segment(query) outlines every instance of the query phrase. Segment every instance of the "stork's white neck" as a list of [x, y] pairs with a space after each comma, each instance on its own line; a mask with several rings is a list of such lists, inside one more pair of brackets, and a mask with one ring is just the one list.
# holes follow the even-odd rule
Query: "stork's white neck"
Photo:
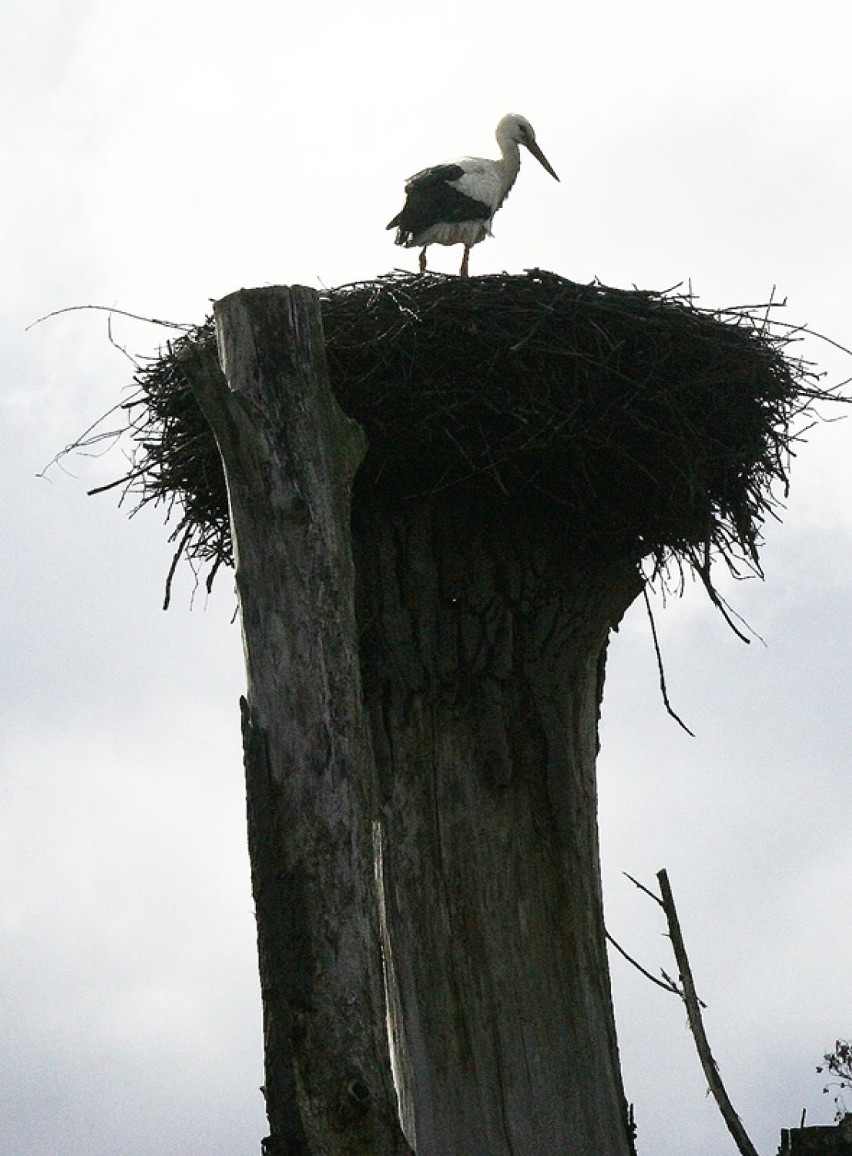
[[516, 180], [520, 167], [520, 151], [518, 143], [510, 136], [509, 131], [501, 124], [498, 128], [496, 135], [497, 143], [501, 153], [501, 160], [496, 163], [499, 165], [505, 191], [509, 191]]

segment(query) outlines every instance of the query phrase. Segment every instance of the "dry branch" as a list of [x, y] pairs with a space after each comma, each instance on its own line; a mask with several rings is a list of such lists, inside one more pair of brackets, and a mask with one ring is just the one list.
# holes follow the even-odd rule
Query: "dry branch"
[[708, 1085], [717, 1103], [726, 1125], [742, 1156], [759, 1156], [746, 1132], [728, 1096], [711, 1051], [704, 1027], [700, 1002], [697, 995], [673, 897], [666, 870], [662, 869], [657, 874], [662, 900], [681, 983], [681, 995], [687, 1011], [689, 1024]]

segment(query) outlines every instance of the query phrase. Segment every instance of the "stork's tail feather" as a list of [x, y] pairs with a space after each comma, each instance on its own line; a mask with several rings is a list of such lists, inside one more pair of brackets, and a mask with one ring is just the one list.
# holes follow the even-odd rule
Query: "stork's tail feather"
[[[415, 244], [413, 232], [409, 229], [404, 227], [397, 227], [397, 232], [394, 241], [395, 245], [406, 247], [411, 247]], [[390, 228], [398, 226], [398, 219], [394, 219], [386, 228]]]

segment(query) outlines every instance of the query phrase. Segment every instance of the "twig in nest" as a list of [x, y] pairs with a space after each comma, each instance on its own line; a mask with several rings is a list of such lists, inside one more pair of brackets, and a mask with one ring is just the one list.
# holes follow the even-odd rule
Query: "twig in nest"
[[119, 309], [113, 306], [88, 304], [65, 307], [48, 313], [34, 321], [25, 328], [26, 332], [45, 321], [71, 312], [82, 311], [100, 311], [160, 326], [188, 332], [195, 327], [184, 323], [177, 323], [155, 318], [148, 317]]
[[694, 738], [696, 736], [677, 714], [672, 707], [668, 695], [663, 662], [654, 618], [647, 590], [647, 586], [643, 586], [643, 597], [648, 615], [657, 662], [661, 694], [666, 709], [669, 714], [687, 734]]

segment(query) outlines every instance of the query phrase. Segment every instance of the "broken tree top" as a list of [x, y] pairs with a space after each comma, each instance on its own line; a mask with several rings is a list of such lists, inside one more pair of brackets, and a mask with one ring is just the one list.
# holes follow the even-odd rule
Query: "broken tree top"
[[[690, 296], [577, 284], [537, 269], [524, 274], [470, 278], [397, 274], [320, 293], [330, 383], [343, 410], [362, 425], [370, 445], [357, 481], [357, 495], [378, 495], [383, 502], [480, 500], [517, 515], [557, 517], [584, 550], [665, 561], [673, 556], [700, 568], [712, 554], [756, 566], [761, 524], [784, 494], [797, 417], [831, 394], [819, 389], [810, 367], [787, 353], [797, 331], [772, 321], [768, 307], [709, 311], [697, 307]], [[216, 348], [212, 321], [188, 331], [139, 372], [136, 392], [126, 406], [136, 447], [132, 471], [122, 481], [141, 503], [178, 503], [177, 552], [215, 569], [232, 562], [225, 485], [218, 451], [187, 380], [187, 346]]]

